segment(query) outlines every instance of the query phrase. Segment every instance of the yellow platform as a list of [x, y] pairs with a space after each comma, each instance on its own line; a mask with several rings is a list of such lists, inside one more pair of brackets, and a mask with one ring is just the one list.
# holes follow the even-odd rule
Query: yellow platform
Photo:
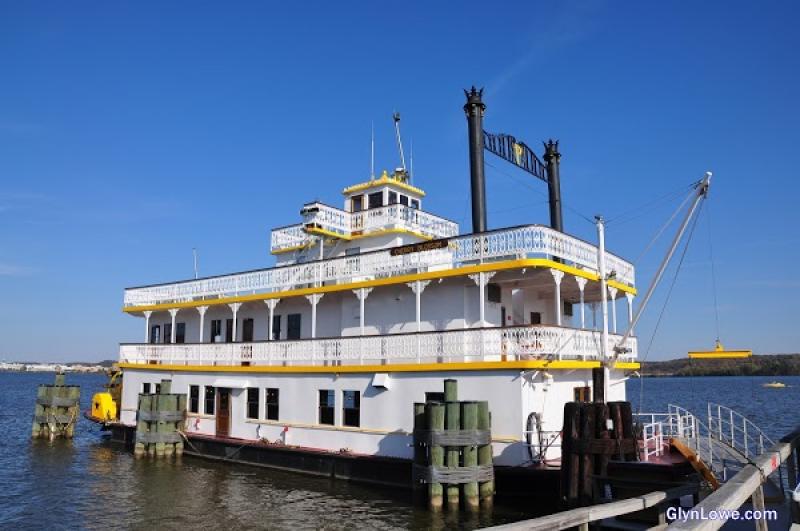
[[717, 340], [713, 351], [690, 351], [688, 354], [689, 358], [698, 359], [715, 359], [738, 358], [747, 358], [752, 356], [752, 350], [725, 350], [723, 346], [719, 340]]

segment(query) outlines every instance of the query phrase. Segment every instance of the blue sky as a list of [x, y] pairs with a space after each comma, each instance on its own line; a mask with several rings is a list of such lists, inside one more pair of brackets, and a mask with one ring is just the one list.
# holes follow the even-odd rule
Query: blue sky
[[[797, 225], [800, 61], [796, 2], [659, 2], [566, 1], [503, 3], [388, 2], [216, 3], [212, 2], [2, 3], [0, 17], [0, 359], [60, 360], [116, 358], [118, 342], [140, 340], [142, 321], [121, 314], [123, 287], [191, 277], [193, 246], [199, 249], [201, 274], [217, 274], [271, 265], [268, 229], [296, 221], [301, 203], [317, 198], [338, 204], [343, 186], [368, 178], [370, 122], [375, 121], [377, 168], [396, 166], [391, 111], [400, 110], [406, 144], [413, 142], [416, 182], [428, 191], [426, 209], [460, 222], [463, 231], [469, 231], [467, 144], [462, 89], [474, 84], [486, 88], [486, 129], [514, 134], [534, 146], [548, 137], [560, 138], [566, 229], [594, 241], [594, 228], [576, 213], [608, 217], [608, 248], [634, 260], [680, 200], [650, 202], [672, 193], [711, 170], [716, 174], [710, 206], [723, 342], [762, 353], [800, 351], [794, 300], [800, 292], [795, 264], [800, 257]], [[699, 224], [649, 359], [677, 358], [690, 349], [711, 346], [715, 337], [706, 215]], [[490, 228], [547, 221], [546, 186], [488, 155], [487, 186]], [[649, 281], [667, 242], [665, 237], [637, 263], [640, 289]], [[666, 291], [664, 286], [638, 329], [645, 351]]]

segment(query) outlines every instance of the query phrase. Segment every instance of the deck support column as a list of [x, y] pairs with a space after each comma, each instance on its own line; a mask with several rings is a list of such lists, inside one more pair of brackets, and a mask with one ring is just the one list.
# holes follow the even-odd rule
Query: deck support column
[[145, 343], [149, 344], [150, 342], [150, 318], [153, 312], [151, 311], [144, 311], [143, 314], [145, 318]]
[[560, 270], [556, 269], [549, 269], [552, 275], [555, 282], [555, 294], [554, 298], [555, 302], [555, 307], [556, 325], [561, 327], [562, 323], [562, 311], [561, 294], [560, 285], [562, 280], [564, 276], [564, 272]]
[[421, 295], [431, 280], [419, 281], [420, 280], [406, 284], [411, 288], [415, 295], [416, 321], [416, 331], [421, 333]]
[[204, 338], [204, 323], [206, 311], [208, 310], [208, 306], [200, 306], [196, 308], [198, 311], [200, 316], [199, 333], [199, 342], [203, 344]]
[[[630, 326], [633, 321], [633, 304], [634, 294], [626, 292], [625, 296], [627, 300], [627, 307], [628, 325]], [[633, 330], [631, 330], [631, 335], [633, 334]]]
[[616, 302], [617, 298], [618, 288], [614, 287], [608, 287], [608, 291], [611, 298], [612, 322], [612, 329], [614, 334], [617, 334], [617, 306]]
[[479, 327], [483, 328], [486, 326], [485, 315], [486, 286], [489, 281], [494, 276], [496, 272], [481, 272], [483, 273], [472, 274], [468, 277], [475, 282], [479, 289]]
[[281, 299], [269, 299], [263, 301], [268, 308], [269, 315], [268, 318], [268, 335], [267, 340], [270, 341], [274, 340], [274, 326], [273, 328], [274, 312], [275, 308]]
[[576, 276], [575, 279], [578, 285], [580, 293], [580, 310], [581, 328], [585, 330], [585, 296], [584, 292], [587, 281], [587, 279], [583, 277]]
[[170, 343], [175, 345], [176, 339], [176, 316], [179, 310], [180, 309], [168, 309], [169, 313], [171, 317], [171, 332]]
[[311, 327], [311, 337], [312, 339], [316, 337], [317, 311], [317, 305], [319, 301], [320, 301], [324, 294], [320, 293], [316, 294], [308, 295], [306, 297], [312, 306]]
[[233, 314], [232, 336], [232, 342], [237, 342], [237, 315], [242, 303], [232, 303], [228, 305], [231, 309]]
[[360, 306], [359, 313], [360, 335], [363, 336], [365, 335], [365, 301], [368, 296], [373, 288], [360, 288], [353, 291], [359, 301]]

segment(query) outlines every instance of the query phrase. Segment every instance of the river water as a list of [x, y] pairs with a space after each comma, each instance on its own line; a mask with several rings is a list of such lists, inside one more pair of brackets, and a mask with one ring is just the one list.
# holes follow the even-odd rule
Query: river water
[[[528, 514], [498, 505], [491, 516], [444, 515], [433, 518], [427, 511], [414, 508], [407, 497], [391, 491], [252, 467], [217, 463], [189, 457], [178, 460], [135, 460], [130, 453], [106, 441], [95, 425], [81, 418], [73, 441], [31, 441], [30, 430], [37, 384], [53, 382], [52, 373], [0, 373], [0, 529], [99, 529], [103, 528], [158, 529], [198, 528], [207, 529], [414, 529], [473, 528], [523, 519]], [[779, 378], [790, 386], [781, 390], [764, 389], [761, 384], [771, 378], [747, 377], [630, 379], [626, 384], [635, 412], [639, 405], [640, 383], [644, 385], [642, 411], [665, 411], [668, 403], [679, 404], [701, 415], [708, 401], [720, 402], [747, 415], [776, 439], [799, 423], [800, 377]], [[92, 393], [103, 389], [104, 375], [67, 375], [67, 382], [81, 386], [82, 411], [88, 408]]]

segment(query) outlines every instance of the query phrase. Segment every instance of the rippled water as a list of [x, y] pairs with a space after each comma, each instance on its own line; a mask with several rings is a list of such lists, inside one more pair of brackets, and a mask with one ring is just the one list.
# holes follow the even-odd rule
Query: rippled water
[[[31, 441], [30, 428], [37, 384], [52, 382], [53, 374], [0, 373], [0, 528], [39, 529], [161, 528], [300, 529], [403, 529], [473, 528], [525, 518], [526, 514], [497, 505], [494, 515], [471, 519], [467, 515], [432, 517], [427, 511], [413, 508], [408, 497], [391, 491], [260, 468], [218, 463], [187, 457], [180, 460], [135, 460], [129, 452], [107, 442], [95, 426], [81, 418], [73, 441]], [[800, 377], [780, 378], [791, 387], [774, 391], [760, 386], [771, 378], [678, 378], [644, 379], [643, 411], [663, 411], [671, 401], [695, 411], [704, 411], [706, 400], [718, 401], [746, 414], [777, 438], [800, 421], [796, 412], [800, 397]], [[68, 383], [82, 385], [82, 409], [86, 409], [93, 392], [100, 390], [106, 378], [96, 375], [68, 375]], [[640, 380], [628, 380], [628, 395], [637, 409]]]

